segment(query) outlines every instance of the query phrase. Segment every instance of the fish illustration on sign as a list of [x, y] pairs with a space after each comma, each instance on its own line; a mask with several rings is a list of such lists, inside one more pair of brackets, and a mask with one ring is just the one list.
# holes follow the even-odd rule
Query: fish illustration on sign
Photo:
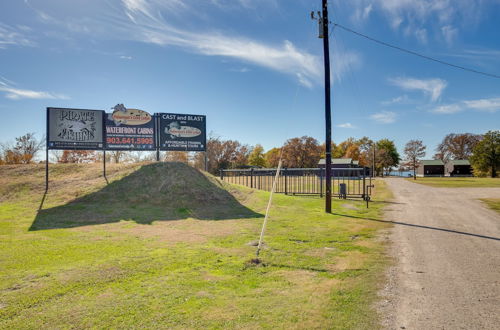
[[109, 120], [114, 121], [115, 125], [120, 126], [121, 124], [134, 126], [137, 125], [142, 125], [147, 123], [151, 121], [152, 117], [148, 112], [142, 110], [136, 109], [128, 109], [122, 104], [116, 104], [112, 109], [114, 110], [113, 113], [108, 115]]
[[181, 126], [178, 121], [174, 121], [169, 124], [165, 129], [165, 133], [170, 135], [172, 139], [173, 138], [190, 138], [195, 137], [201, 134], [201, 130], [197, 128], [188, 126]]

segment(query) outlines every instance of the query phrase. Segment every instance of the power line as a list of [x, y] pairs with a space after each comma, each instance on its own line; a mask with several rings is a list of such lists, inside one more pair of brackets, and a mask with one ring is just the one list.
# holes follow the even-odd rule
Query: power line
[[379, 44], [413, 55], [432, 61], [445, 65], [456, 68], [466, 71], [486, 76], [494, 78], [499, 78], [500, 80], [500, 75], [484, 72], [454, 64], [444, 61], [425, 55], [397, 46], [388, 43], [371, 37], [341, 25], [337, 23], [333, 23], [333, 27], [338, 27], [346, 31], [362, 37]]

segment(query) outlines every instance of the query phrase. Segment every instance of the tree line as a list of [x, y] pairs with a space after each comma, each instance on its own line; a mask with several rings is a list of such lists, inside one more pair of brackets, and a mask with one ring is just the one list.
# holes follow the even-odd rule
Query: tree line
[[[212, 136], [207, 140], [207, 153], [192, 153], [180, 151], [161, 152], [161, 160], [184, 162], [201, 169], [207, 169], [210, 173], [217, 174], [221, 169], [243, 168], [253, 166], [257, 167], [276, 168], [281, 155], [284, 168], [316, 168], [320, 159], [325, 157], [325, 145], [310, 136], [295, 137], [287, 140], [282, 148], [275, 147], [265, 151], [262, 145], [249, 146], [236, 140], [225, 140], [219, 137]], [[371, 140], [366, 136], [359, 139], [351, 138], [337, 144], [332, 142], [332, 158], [350, 158], [359, 162], [360, 166], [374, 168], [377, 175], [383, 175], [398, 166], [400, 170], [416, 170], [419, 162], [426, 154], [426, 147], [421, 140], [412, 140], [407, 143], [402, 158], [393, 141], [389, 139]], [[490, 131], [485, 134], [453, 133], [447, 134], [437, 148], [433, 158], [445, 161], [456, 159], [469, 159], [474, 169], [474, 174], [478, 176], [490, 175], [496, 177], [496, 172], [500, 165], [500, 131]], [[34, 162], [36, 154], [44, 147], [44, 138], [38, 140], [34, 133], [28, 133], [15, 139], [14, 143], [0, 143], [0, 164], [28, 164]], [[60, 163], [86, 163], [102, 161], [102, 152], [83, 150], [67, 150], [61, 151], [51, 150], [51, 160]], [[134, 152], [122, 151], [107, 151], [106, 161], [124, 162], [154, 161], [157, 153], [142, 151]]]
[[[446, 135], [442, 141], [437, 147], [433, 159], [438, 159], [447, 162], [451, 160], [469, 160], [473, 169], [474, 176], [483, 177], [488, 176], [497, 177], [497, 171], [500, 167], [500, 131], [489, 131], [483, 135], [478, 134], [464, 133], [459, 134], [453, 133]], [[411, 140], [405, 145], [404, 154], [404, 162], [402, 165], [413, 171], [416, 179], [415, 172], [419, 165], [419, 160], [426, 156], [426, 147], [421, 140]]]

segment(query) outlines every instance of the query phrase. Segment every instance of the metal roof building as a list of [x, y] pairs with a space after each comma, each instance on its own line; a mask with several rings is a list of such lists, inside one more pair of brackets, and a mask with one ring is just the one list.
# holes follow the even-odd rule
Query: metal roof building
[[416, 174], [416, 175], [420, 177], [431, 176], [444, 176], [445, 174], [445, 168], [444, 163], [443, 161], [438, 159], [439, 160], [421, 160], [417, 169]]
[[445, 167], [446, 171], [446, 174], [452, 176], [472, 176], [472, 168], [470, 163], [469, 160], [451, 160], [446, 163]]

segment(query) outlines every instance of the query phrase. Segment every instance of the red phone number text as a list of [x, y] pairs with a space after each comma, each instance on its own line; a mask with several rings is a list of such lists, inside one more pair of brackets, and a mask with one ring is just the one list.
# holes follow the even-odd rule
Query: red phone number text
[[108, 144], [153, 144], [153, 138], [131, 138], [107, 137], [106, 141], [107, 141]]

